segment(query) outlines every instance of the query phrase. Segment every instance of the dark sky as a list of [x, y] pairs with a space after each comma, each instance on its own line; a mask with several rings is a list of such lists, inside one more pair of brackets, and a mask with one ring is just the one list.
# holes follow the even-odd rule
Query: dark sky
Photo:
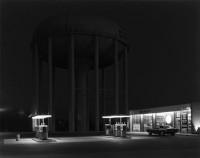
[[121, 27], [126, 32], [131, 48], [128, 55], [129, 59], [128, 68], [129, 66], [129, 106], [132, 108], [144, 108], [167, 105], [179, 104], [192, 102], [200, 100], [200, 58], [199, 54], [200, 48], [200, 3], [197, 1], [138, 1], [131, 0], [115, 1], [112, 0], [108, 1], [66, 1], [62, 0], [50, 1], [45, 0], [25, 1], [16, 0], [11, 1], [7, 0], [0, 0], [0, 13], [1, 17], [0, 22], [1, 52], [1, 107], [12, 106], [26, 107], [29, 108], [32, 103], [31, 55], [30, 44], [33, 32], [40, 22], [47, 18], [57, 14], [72, 12], [88, 13], [107, 18], [113, 21]]

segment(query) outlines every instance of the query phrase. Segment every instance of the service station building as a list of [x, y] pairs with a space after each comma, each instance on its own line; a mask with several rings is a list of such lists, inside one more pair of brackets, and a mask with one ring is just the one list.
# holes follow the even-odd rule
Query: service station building
[[175, 128], [178, 128], [180, 133], [196, 133], [199, 131], [200, 127], [200, 108], [199, 103], [190, 103], [186, 104], [174, 105], [170, 106], [160, 107], [146, 109], [134, 110], [130, 110], [130, 118], [129, 122], [130, 132], [146, 132], [146, 128], [151, 128], [155, 126], [162, 125], [169, 125]]

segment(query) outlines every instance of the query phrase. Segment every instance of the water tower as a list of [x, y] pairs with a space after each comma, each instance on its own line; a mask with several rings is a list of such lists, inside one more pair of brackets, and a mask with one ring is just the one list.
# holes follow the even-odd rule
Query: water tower
[[[54, 89], [55, 83], [54, 76], [55, 78], [55, 67], [64, 68], [67, 72], [67, 76], [68, 86], [66, 87], [68, 91], [68, 100], [66, 104], [68, 108], [68, 128], [70, 132], [79, 131], [88, 131], [90, 126], [88, 117], [89, 109], [93, 108], [95, 127], [95, 131], [99, 131], [99, 124], [102, 112], [102, 108], [100, 104], [103, 94], [100, 99], [100, 93], [106, 93], [106, 86], [104, 86], [104, 79], [100, 79], [100, 71], [103, 75], [104, 71], [112, 65], [113, 81], [112, 95], [113, 101], [113, 114], [117, 114], [121, 113], [119, 105], [119, 76], [123, 76], [123, 103], [122, 107], [126, 112], [128, 108], [127, 56], [128, 46], [126, 36], [123, 30], [116, 24], [106, 19], [94, 16], [71, 14], [61, 15], [50, 18], [44, 21], [38, 26], [34, 32], [33, 39], [31, 44], [34, 60], [35, 76], [35, 113], [40, 113], [40, 107], [42, 106], [40, 102], [41, 97], [41, 61], [48, 63], [48, 106], [47, 113], [51, 114], [52, 118], [49, 123], [50, 129], [53, 133], [55, 130], [55, 120], [56, 116], [55, 112], [56, 106], [54, 105], [55, 93]], [[88, 93], [90, 93], [91, 90], [94, 99], [93, 103], [93, 107], [88, 107]], [[123, 60], [123, 73], [119, 75], [119, 61]], [[88, 81], [88, 75], [93, 71], [93, 81]], [[88, 82], [93, 83], [93, 88], [88, 88]]]

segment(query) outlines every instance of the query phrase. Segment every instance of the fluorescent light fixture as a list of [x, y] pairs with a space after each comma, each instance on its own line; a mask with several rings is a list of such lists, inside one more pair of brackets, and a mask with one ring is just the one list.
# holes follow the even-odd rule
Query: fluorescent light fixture
[[112, 116], [102, 116], [102, 118], [112, 118]]
[[130, 115], [113, 115], [109, 116], [102, 116], [102, 118], [123, 118], [130, 117]]
[[37, 115], [33, 117], [31, 118], [33, 119], [42, 119], [51, 117], [51, 115]]
[[143, 114], [146, 116], [152, 116], [152, 113], [148, 113], [150, 114]]

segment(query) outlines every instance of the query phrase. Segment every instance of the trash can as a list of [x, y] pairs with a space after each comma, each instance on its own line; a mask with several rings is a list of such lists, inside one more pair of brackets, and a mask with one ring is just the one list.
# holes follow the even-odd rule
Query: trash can
[[39, 127], [35, 127], [35, 138], [39, 138]]
[[106, 130], [106, 135], [110, 135], [109, 129], [107, 127]]
[[111, 125], [106, 124], [105, 127], [105, 135], [111, 135]]
[[16, 134], [16, 141], [19, 141], [20, 139], [20, 134]]

